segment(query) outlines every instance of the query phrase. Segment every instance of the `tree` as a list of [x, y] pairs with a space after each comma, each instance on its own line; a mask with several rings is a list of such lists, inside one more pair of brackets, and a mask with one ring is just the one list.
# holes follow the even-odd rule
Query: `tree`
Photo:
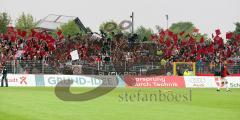
[[4, 12], [2, 13], [0, 13], [0, 33], [6, 33], [7, 31], [7, 27], [9, 24], [11, 20], [10, 16], [6, 13]]
[[[235, 25], [235, 30], [230, 33], [233, 33], [233, 35], [232, 35], [230, 40], [229, 40], [226, 42], [233, 43], [237, 40], [235, 39], [239, 39], [238, 38], [237, 36], [239, 35], [240, 35], [240, 22], [236, 22]], [[234, 35], [238, 35], [236, 36]]]
[[105, 22], [100, 25], [99, 30], [100, 30], [105, 33], [109, 33], [107, 34], [112, 33], [117, 34], [122, 32], [121, 28], [120, 27], [117, 22], [116, 22], [112, 20], [110, 21]]
[[177, 23], [173, 23], [170, 28], [170, 30], [176, 34], [176, 33], [180, 33], [184, 31], [186, 33], [191, 33], [195, 30], [193, 29], [196, 29], [193, 23], [189, 22], [179, 22]]
[[194, 38], [198, 41], [196, 42], [200, 42], [200, 39], [203, 37], [205, 41], [205, 43], [209, 44], [207, 43], [209, 43], [209, 38], [208, 40], [207, 34], [198, 33], [198, 29], [196, 29], [196, 28], [192, 22], [180, 22], [176, 23], [173, 23], [169, 29], [170, 29], [173, 33], [178, 34], [182, 32], [184, 32], [184, 35], [188, 38], [190, 37], [187, 37], [189, 33], [190, 34], [194, 36]]
[[77, 34], [77, 33], [81, 34], [84, 32], [82, 31], [81, 31], [78, 25], [73, 21], [68, 21], [70, 22], [61, 25], [60, 27], [62, 31], [64, 36], [69, 36], [67, 35], [73, 36]]
[[25, 30], [26, 31], [30, 31], [30, 30], [35, 28], [36, 27], [36, 23], [32, 15], [30, 14], [28, 14], [22, 13], [22, 16], [21, 14], [17, 20], [15, 25], [17, 29]]
[[158, 25], [155, 26], [155, 27], [158, 32], [162, 32], [161, 31], [163, 28]]
[[136, 33], [138, 36], [138, 40], [141, 41], [145, 41], [149, 40], [150, 36], [153, 34], [153, 30], [150, 28], [146, 28], [142, 26], [141, 26], [137, 28]]
[[234, 33], [236, 34], [240, 34], [240, 22], [236, 22], [238, 23], [235, 23], [236, 27]]
[[86, 31], [88, 32], [92, 32], [92, 31], [90, 27], [86, 27]]

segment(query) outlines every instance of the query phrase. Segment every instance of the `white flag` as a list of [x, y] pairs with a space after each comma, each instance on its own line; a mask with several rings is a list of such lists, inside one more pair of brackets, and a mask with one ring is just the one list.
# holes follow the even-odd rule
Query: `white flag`
[[70, 54], [73, 61], [76, 60], [80, 59], [79, 58], [78, 52], [79, 51], [75, 50], [70, 53]]

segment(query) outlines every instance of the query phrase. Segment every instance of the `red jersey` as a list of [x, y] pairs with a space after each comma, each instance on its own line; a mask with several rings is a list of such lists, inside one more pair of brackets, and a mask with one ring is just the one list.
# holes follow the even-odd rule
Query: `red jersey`
[[229, 73], [227, 69], [227, 67], [223, 67], [222, 73], [221, 77], [226, 77], [230, 74]]

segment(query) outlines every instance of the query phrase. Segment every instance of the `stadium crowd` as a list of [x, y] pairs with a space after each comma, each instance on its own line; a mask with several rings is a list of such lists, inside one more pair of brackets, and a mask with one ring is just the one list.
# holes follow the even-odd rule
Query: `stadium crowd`
[[[172, 66], [173, 62], [196, 62], [199, 69], [205, 63], [212, 65], [220, 63], [226, 60], [231, 64], [239, 64], [240, 54], [240, 34], [235, 34], [230, 32], [226, 34], [226, 40], [222, 39], [220, 30], [215, 31], [216, 34], [212, 36], [212, 39], [208, 39], [203, 36], [199, 37], [196, 36], [197, 33], [187, 33], [183, 32], [175, 34], [169, 30], [161, 30], [159, 33], [152, 35], [149, 41], [141, 42], [136, 42], [138, 38], [136, 34], [130, 36], [126, 36], [122, 34], [117, 34], [111, 33], [111, 37], [101, 32], [101, 34], [91, 33], [83, 35], [78, 34], [75, 36], [63, 36], [61, 30], [56, 31], [58, 37], [54, 38], [48, 31], [42, 31], [32, 30], [28, 32], [14, 29], [13, 27], [9, 27], [6, 34], [0, 34], [0, 60], [3, 65], [8, 61], [16, 60], [21, 61], [40, 61], [44, 60], [45, 67], [51, 66], [51, 67], [55, 68], [55, 73], [59, 73], [67, 64], [71, 62], [71, 57], [70, 52], [77, 49], [81, 61], [90, 65], [95, 66], [99, 63], [113, 63], [117, 68], [125, 65], [129, 68], [135, 65], [146, 64], [153, 62], [162, 65], [163, 67]], [[25, 64], [24, 63], [23, 68], [30, 70], [29, 65]], [[35, 67], [35, 64], [31, 67]]]

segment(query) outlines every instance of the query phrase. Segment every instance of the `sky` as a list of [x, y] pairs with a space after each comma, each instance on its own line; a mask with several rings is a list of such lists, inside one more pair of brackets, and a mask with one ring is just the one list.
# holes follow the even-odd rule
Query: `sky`
[[45, 17], [49, 14], [55, 14], [73, 16], [79, 17], [82, 22], [85, 26], [90, 27], [94, 31], [98, 31], [99, 25], [104, 22], [108, 21], [112, 19], [120, 23], [121, 21], [126, 20], [130, 20], [130, 16], [132, 11], [134, 12], [135, 16], [135, 28], [141, 25], [145, 27], [155, 29], [156, 24], [163, 28], [167, 28], [166, 16], [164, 15], [168, 14], [169, 18], [169, 26], [173, 23], [184, 21], [190, 21], [199, 29], [201, 33], [206, 33], [210, 35], [214, 33], [215, 29], [221, 29], [221, 33], [225, 33], [229, 31], [233, 31], [235, 27], [234, 23], [240, 22], [240, 0], [0, 0], [0, 12], [7, 12], [12, 18], [13, 25], [16, 21], [17, 17], [23, 13], [21, 12], [32, 14], [36, 21]]

